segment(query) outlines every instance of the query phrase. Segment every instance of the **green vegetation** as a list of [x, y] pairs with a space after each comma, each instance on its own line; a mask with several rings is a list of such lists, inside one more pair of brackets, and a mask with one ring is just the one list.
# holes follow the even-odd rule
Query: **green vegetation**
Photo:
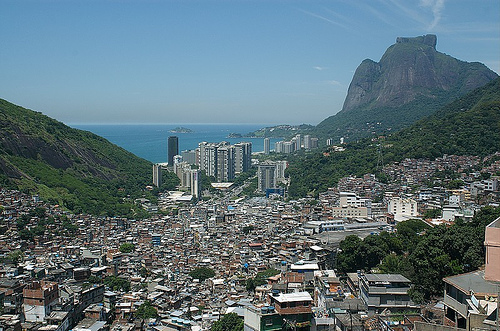
[[189, 274], [193, 279], [199, 279], [201, 283], [202, 282], [207, 279], [211, 278], [215, 276], [215, 273], [213, 269], [205, 267], [199, 267], [201, 268], [197, 268], [191, 271]]
[[125, 253], [130, 253], [134, 251], [135, 247], [135, 245], [131, 243], [122, 243], [119, 248], [120, 252]]
[[246, 290], [249, 291], [254, 291], [257, 286], [260, 286], [266, 284], [268, 278], [276, 275], [280, 273], [280, 271], [276, 269], [267, 269], [267, 270], [260, 272], [258, 272], [256, 276], [252, 278], [247, 279], [246, 284]]
[[136, 317], [143, 319], [155, 318], [158, 317], [158, 313], [156, 309], [152, 305], [150, 301], [146, 300], [145, 302], [138, 307], [136, 313], [135, 312]]
[[124, 278], [113, 276], [109, 276], [104, 279], [104, 284], [114, 291], [118, 291], [120, 290], [126, 292], [130, 290], [131, 286], [130, 281]]
[[362, 269], [366, 271], [375, 270], [384, 273], [400, 273], [412, 281], [415, 286], [412, 292], [412, 298], [418, 302], [436, 296], [442, 295], [443, 287], [442, 279], [449, 276], [475, 270], [484, 264], [484, 234], [486, 225], [500, 216], [500, 208], [484, 207], [474, 218], [471, 222], [457, 222], [450, 227], [443, 225], [431, 228], [419, 220], [411, 220], [399, 223], [396, 227], [396, 233], [383, 232], [378, 235], [370, 235], [363, 240], [355, 236], [348, 236], [338, 245], [341, 251], [337, 257], [337, 268], [344, 272], [352, 272]]
[[220, 320], [213, 323], [210, 329], [212, 331], [243, 331], [244, 327], [244, 321], [235, 313], [228, 313], [230, 314], [225, 314]]
[[[385, 164], [401, 161], [406, 158], [421, 158], [434, 159], [445, 154], [485, 156], [497, 152], [500, 146], [500, 78], [493, 81], [445, 107], [432, 116], [418, 122], [409, 128], [396, 133], [383, 136], [372, 139], [364, 139], [354, 143], [346, 144], [346, 150], [342, 152], [335, 152], [327, 149], [322, 153], [306, 154], [302, 156], [290, 159], [287, 173], [291, 178], [291, 183], [289, 189], [289, 196], [293, 198], [309, 195], [315, 196], [320, 192], [324, 192], [329, 187], [335, 186], [340, 178], [351, 175], [359, 177], [367, 173], [374, 173], [380, 176], [380, 170], [377, 166], [378, 154], [381, 150]], [[451, 186], [456, 186], [459, 182], [452, 182]]]
[[[40, 113], [29, 110], [0, 99], [0, 181], [3, 187], [17, 188], [26, 193], [39, 194], [44, 200], [53, 204], [58, 204], [76, 213], [84, 212], [96, 215], [121, 216], [134, 216], [131, 201], [135, 198], [144, 196], [152, 200], [153, 195], [144, 188], [151, 183], [151, 163], [134, 155], [98, 136], [89, 132], [73, 129]], [[168, 177], [166, 183], [173, 179]]]

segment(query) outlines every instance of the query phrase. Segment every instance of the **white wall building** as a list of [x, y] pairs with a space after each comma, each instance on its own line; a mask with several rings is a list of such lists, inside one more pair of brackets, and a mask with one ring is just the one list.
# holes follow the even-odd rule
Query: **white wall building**
[[418, 215], [417, 203], [415, 200], [408, 198], [394, 197], [390, 199], [388, 206], [388, 212], [394, 215], [396, 221], [401, 221], [415, 217]]

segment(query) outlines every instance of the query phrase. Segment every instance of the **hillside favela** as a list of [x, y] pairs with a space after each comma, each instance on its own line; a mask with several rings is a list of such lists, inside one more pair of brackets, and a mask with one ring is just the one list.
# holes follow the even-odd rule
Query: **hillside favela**
[[[285, 110], [273, 109], [266, 113], [283, 111], [280, 123], [258, 126], [258, 130], [217, 133], [232, 116], [220, 118], [216, 110], [208, 115], [189, 110], [174, 112], [192, 120], [186, 121], [167, 111], [158, 123], [185, 123], [165, 125], [163, 130], [144, 124], [137, 135], [130, 125], [146, 122], [129, 119], [123, 103], [120, 115], [87, 111], [97, 120], [81, 120], [81, 124], [102, 122], [102, 136], [66, 123], [77, 96], [75, 81], [67, 78], [68, 89], [58, 84], [65, 112], [53, 117], [48, 109], [59, 107], [48, 93], [39, 104], [31, 97], [25, 104], [0, 99], [0, 331], [187, 331], [368, 330], [405, 331], [500, 330], [500, 79], [497, 72], [477, 60], [465, 61], [439, 50], [437, 32], [404, 37], [393, 31], [392, 44], [378, 41], [379, 60], [364, 59], [351, 68], [339, 111], [332, 110], [316, 124], [287, 124], [287, 120], [300, 115], [303, 122], [313, 121], [316, 103], [296, 112], [291, 102]], [[291, 12], [315, 23], [342, 29], [341, 13], [334, 15], [335, 3], [324, 2], [333, 9], [322, 14], [299, 8]], [[13, 88], [0, 87], [0, 93], [10, 93], [9, 100], [24, 100], [23, 95], [38, 95], [36, 82], [22, 84], [7, 74]], [[233, 79], [236, 86], [245, 78], [220, 73], [211, 84], [203, 75], [208, 93], [215, 93], [216, 79]], [[153, 102], [125, 92], [118, 99], [138, 98], [146, 115]], [[435, 1], [434, 27], [446, 17], [435, 15], [451, 2]], [[69, 6], [58, 1], [25, 4], [29, 6]], [[235, 110], [233, 127], [247, 128]], [[457, 42], [445, 32], [440, 38], [445, 46]], [[207, 51], [222, 46], [213, 34]], [[147, 3], [149, 7], [181, 5], [175, 2]], [[209, 132], [199, 129], [199, 122], [214, 123]], [[49, 85], [53, 76], [40, 67], [40, 72]], [[208, 7], [229, 7], [234, 5], [214, 1]], [[183, 94], [181, 79], [171, 95]], [[131, 62], [135, 49], [119, 56]], [[236, 96], [227, 94], [228, 102], [237, 108]], [[322, 76], [328, 69], [324, 66], [311, 69]], [[160, 159], [149, 157], [150, 149], [159, 150]], [[205, 92], [192, 88], [192, 99]], [[17, 5], [0, 4], [15, 13]], [[102, 95], [96, 92], [84, 98], [99, 99]], [[109, 42], [119, 48], [119, 36]], [[351, 52], [339, 44], [338, 52]], [[113, 35], [109, 26], [101, 32]], [[81, 49], [65, 56], [78, 56]], [[0, 60], [10, 57], [0, 51]], [[500, 41], [496, 30], [496, 47]]]

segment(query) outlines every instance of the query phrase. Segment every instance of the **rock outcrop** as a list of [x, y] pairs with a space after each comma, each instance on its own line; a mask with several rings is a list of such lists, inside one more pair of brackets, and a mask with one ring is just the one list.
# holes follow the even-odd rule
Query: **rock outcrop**
[[389, 47], [378, 63], [369, 59], [363, 61], [357, 69], [350, 85], [342, 110], [337, 114], [328, 118], [319, 124], [318, 128], [322, 133], [326, 133], [333, 137], [357, 138], [388, 129], [398, 129], [408, 125], [423, 117], [431, 114], [445, 104], [498, 77], [498, 75], [479, 62], [470, 63], [459, 60], [436, 50], [437, 38], [434, 34], [410, 38], [398, 37], [395, 44]]

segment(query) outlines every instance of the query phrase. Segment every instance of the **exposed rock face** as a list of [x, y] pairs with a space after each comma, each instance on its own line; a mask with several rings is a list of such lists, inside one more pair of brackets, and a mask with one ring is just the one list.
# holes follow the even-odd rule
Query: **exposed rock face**
[[[394, 107], [415, 100], [417, 95], [435, 97], [434, 89], [446, 91], [457, 90], [464, 93], [485, 84], [496, 77], [495, 73], [488, 70], [485, 66], [478, 63], [469, 64], [436, 51], [437, 38], [434, 34], [411, 38], [398, 37], [396, 43], [387, 49], [379, 63], [369, 60], [363, 61], [356, 71], [352, 81], [342, 111], [349, 111], [364, 106], [371, 108], [383, 106]], [[484, 73], [477, 75], [477, 71]]]
[[[359, 137], [378, 130], [372, 126], [363, 129], [363, 123], [376, 121], [379, 131], [389, 128], [400, 128], [434, 112], [443, 105], [496, 78], [498, 75], [480, 63], [468, 63], [436, 51], [437, 38], [434, 34], [410, 38], [398, 37], [395, 43], [387, 49], [379, 62], [367, 59], [362, 62], [357, 69], [350, 85], [342, 110], [337, 114], [328, 118], [317, 126], [323, 131], [335, 132], [332, 137], [344, 136]], [[407, 109], [413, 103], [417, 103], [411, 110]], [[400, 107], [406, 107], [403, 112]], [[412, 116], [407, 116], [410, 111]]]

